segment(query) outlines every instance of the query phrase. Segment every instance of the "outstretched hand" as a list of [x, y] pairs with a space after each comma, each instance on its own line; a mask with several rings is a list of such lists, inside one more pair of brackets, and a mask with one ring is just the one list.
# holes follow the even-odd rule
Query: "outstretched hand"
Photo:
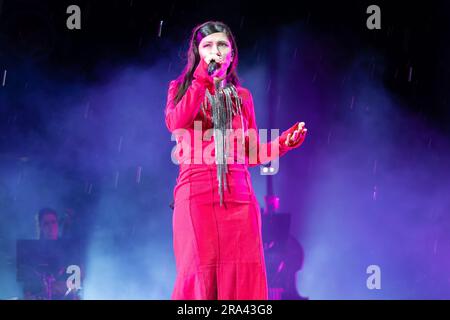
[[300, 146], [303, 142], [306, 136], [307, 130], [305, 127], [305, 123], [304, 122], [300, 122], [297, 126], [292, 127], [288, 133], [285, 141], [285, 145], [290, 147], [295, 146]]

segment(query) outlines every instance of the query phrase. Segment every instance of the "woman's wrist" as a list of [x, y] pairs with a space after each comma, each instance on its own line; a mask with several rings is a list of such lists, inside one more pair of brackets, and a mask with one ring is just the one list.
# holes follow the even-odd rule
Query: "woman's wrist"
[[201, 60], [194, 73], [194, 77], [193, 81], [195, 81], [198, 83], [202, 86], [208, 89], [211, 93], [214, 92], [215, 84], [214, 86], [214, 81], [212, 77], [208, 75], [206, 68], [206, 63], [202, 60]]

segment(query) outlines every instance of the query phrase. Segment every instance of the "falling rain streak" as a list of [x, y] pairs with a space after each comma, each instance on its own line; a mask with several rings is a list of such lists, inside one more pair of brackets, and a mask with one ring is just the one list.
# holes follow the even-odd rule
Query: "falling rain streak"
[[21, 182], [22, 180], [22, 176], [23, 174], [21, 171], [18, 176], [17, 183], [18, 186]]
[[122, 149], [123, 137], [124, 136], [120, 136], [118, 146], [118, 153], [120, 153]]
[[142, 166], [138, 166], [137, 168], [136, 179], [136, 183], [138, 183], [138, 185], [141, 181]]
[[161, 37], [163, 22], [163, 20], [161, 20], [159, 25], [158, 36], [159, 37]]
[[93, 186], [92, 183], [86, 182], [85, 187], [85, 192], [89, 194], [91, 194]]

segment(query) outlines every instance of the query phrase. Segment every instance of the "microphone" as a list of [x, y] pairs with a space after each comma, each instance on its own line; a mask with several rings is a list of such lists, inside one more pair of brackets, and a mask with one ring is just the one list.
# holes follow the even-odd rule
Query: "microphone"
[[208, 66], [208, 74], [210, 77], [219, 66], [221, 66], [216, 62], [217, 61], [211, 60]]

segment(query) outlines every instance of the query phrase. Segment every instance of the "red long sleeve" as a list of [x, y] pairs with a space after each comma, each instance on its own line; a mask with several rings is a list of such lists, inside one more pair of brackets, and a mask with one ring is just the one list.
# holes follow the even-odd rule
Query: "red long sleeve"
[[198, 113], [205, 96], [206, 88], [208, 88], [211, 93], [214, 94], [214, 84], [212, 78], [207, 73], [207, 66], [205, 61], [201, 60], [194, 73], [194, 79], [181, 99], [175, 105], [175, 97], [177, 93], [177, 89], [179, 84], [176, 80], [171, 81], [169, 86], [167, 102], [165, 112], [165, 117], [166, 125], [170, 132], [172, 132], [177, 129], [184, 128], [188, 128], [193, 122]]

